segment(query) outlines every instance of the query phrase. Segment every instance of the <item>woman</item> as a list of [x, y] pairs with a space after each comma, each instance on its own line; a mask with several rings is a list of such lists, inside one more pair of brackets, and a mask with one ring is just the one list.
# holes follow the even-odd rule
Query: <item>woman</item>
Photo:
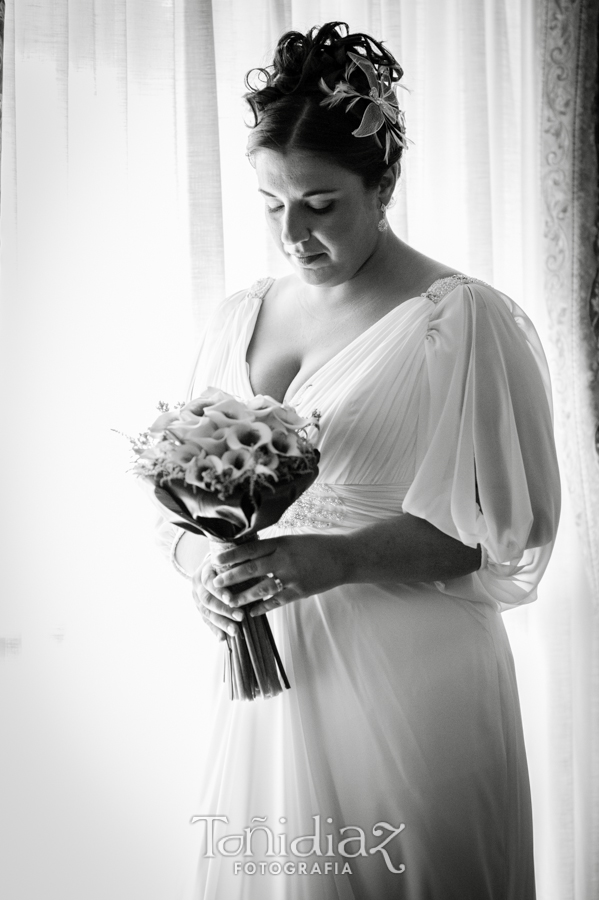
[[[403, 72], [383, 45], [336, 22], [302, 35], [291, 31], [279, 41], [273, 65], [247, 97], [256, 117], [248, 144], [273, 239], [291, 265], [291, 274], [275, 281], [268, 278], [224, 301], [213, 322], [199, 358], [192, 395], [211, 384], [246, 398], [262, 392], [293, 405], [303, 416], [319, 410], [320, 476], [314, 485], [263, 538], [202, 563], [193, 578], [195, 598], [209, 626], [219, 636], [235, 631], [249, 601], [260, 600], [259, 614], [268, 611], [293, 689], [269, 701], [231, 702], [215, 677], [221, 700], [210, 756], [212, 772], [197, 823], [202, 847], [194, 898], [470, 900], [533, 900], [534, 886], [529, 788], [514, 669], [500, 611], [531, 600], [549, 557], [559, 514], [559, 482], [553, 441], [547, 371], [538, 338], [523, 310], [499, 292], [417, 252], [393, 235], [385, 217], [399, 174], [405, 127], [391, 86]], [[198, 539], [177, 533], [176, 564], [191, 571], [197, 565]], [[235, 597], [229, 588], [252, 577], [258, 583]], [[232, 566], [217, 577], [215, 563]]]

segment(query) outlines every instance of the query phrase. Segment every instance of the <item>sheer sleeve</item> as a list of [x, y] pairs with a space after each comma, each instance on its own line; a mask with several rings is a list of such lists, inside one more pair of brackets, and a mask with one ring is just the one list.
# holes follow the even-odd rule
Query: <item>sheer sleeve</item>
[[191, 576], [179, 563], [177, 557], [177, 547], [180, 540], [185, 534], [184, 530], [179, 528], [162, 517], [160, 517], [156, 523], [155, 528], [155, 540], [157, 545], [162, 553], [170, 562], [178, 573], [188, 580]]
[[[216, 339], [219, 333], [224, 329], [231, 314], [247, 294], [246, 289], [237, 292], [221, 301], [217, 306], [208, 322], [200, 341], [195, 361], [188, 384], [186, 399], [187, 403], [198, 393], [210, 385], [210, 374], [219, 364], [219, 344]], [[189, 579], [190, 575], [180, 564], [177, 557], [177, 547], [180, 540], [185, 535], [185, 531], [160, 516], [155, 527], [155, 539], [158, 546], [180, 575]]]
[[224, 363], [220, 335], [226, 330], [231, 328], [233, 316], [239, 313], [240, 304], [252, 292], [245, 289], [235, 293], [220, 301], [211, 316], [200, 341], [194, 367], [188, 384], [187, 397], [188, 402], [209, 386], [219, 386], [218, 373], [214, 382], [215, 374], [220, 372]]
[[546, 361], [537, 333], [527, 315], [509, 298], [484, 284], [472, 283], [458, 287], [441, 300], [432, 314], [426, 338], [425, 361], [421, 391], [416, 473], [403, 505], [404, 511], [425, 519], [466, 545], [483, 547], [483, 562], [478, 573], [438, 586], [449, 593], [496, 603], [501, 610], [536, 599], [536, 588], [549, 559], [559, 518], [560, 484], [553, 434], [550, 383]]

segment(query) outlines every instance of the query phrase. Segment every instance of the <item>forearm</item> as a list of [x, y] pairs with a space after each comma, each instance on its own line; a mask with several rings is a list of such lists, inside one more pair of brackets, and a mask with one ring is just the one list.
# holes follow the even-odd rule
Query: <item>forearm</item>
[[[466, 575], [480, 567], [481, 548], [471, 548], [443, 533], [425, 520], [404, 514], [346, 534], [310, 534], [288, 535], [254, 541], [222, 551], [213, 562], [226, 569], [216, 577], [211, 565], [207, 567], [201, 579], [208, 597], [221, 606], [212, 608], [216, 612], [250, 603], [255, 604], [250, 615], [260, 615], [278, 606], [350, 583], [421, 582], [443, 581]], [[238, 592], [236, 586], [253, 579], [249, 587]]]
[[404, 514], [355, 531], [348, 535], [330, 535], [332, 541], [338, 540], [334, 552], [340, 567], [340, 583], [397, 582], [420, 582], [441, 581], [466, 575], [478, 569], [481, 563], [481, 547], [472, 548], [445, 534], [427, 521], [408, 514]]

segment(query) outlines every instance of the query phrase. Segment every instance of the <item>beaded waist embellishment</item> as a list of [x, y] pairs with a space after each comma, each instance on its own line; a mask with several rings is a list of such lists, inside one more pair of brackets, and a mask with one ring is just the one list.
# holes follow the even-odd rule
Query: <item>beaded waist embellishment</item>
[[345, 505], [329, 486], [321, 483], [313, 485], [298, 498], [285, 512], [277, 524], [281, 527], [287, 528], [291, 527], [295, 528], [302, 527], [327, 528], [344, 518]]

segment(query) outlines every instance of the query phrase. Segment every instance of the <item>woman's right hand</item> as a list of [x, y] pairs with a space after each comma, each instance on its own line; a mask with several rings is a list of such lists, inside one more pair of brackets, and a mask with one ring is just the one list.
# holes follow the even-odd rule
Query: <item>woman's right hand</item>
[[192, 577], [192, 594], [199, 612], [210, 629], [219, 640], [224, 640], [226, 634], [233, 636], [239, 633], [238, 623], [244, 618], [244, 612], [240, 609], [233, 609], [213, 595], [208, 588], [217, 574], [212, 566], [210, 554], [209, 553]]

